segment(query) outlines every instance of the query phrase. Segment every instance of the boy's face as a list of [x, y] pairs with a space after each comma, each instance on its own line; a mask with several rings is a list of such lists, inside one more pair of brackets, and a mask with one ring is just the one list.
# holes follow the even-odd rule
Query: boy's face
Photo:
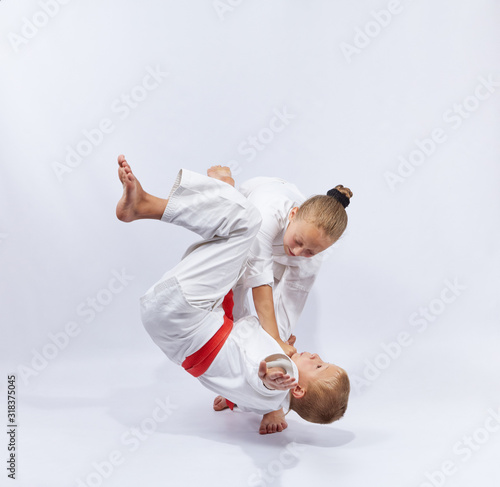
[[324, 362], [317, 354], [312, 354], [308, 352], [303, 352], [301, 353], [295, 353], [291, 358], [298, 368], [299, 374], [299, 378], [298, 385], [303, 388], [307, 388], [308, 384], [313, 381], [320, 379], [324, 379], [332, 377], [338, 374], [340, 368], [333, 364]]
[[284, 236], [283, 242], [285, 253], [289, 256], [311, 257], [323, 251], [334, 243], [332, 239], [326, 236], [324, 232], [313, 224], [303, 220], [295, 218], [298, 208], [294, 207], [291, 211], [289, 217], [290, 222]]

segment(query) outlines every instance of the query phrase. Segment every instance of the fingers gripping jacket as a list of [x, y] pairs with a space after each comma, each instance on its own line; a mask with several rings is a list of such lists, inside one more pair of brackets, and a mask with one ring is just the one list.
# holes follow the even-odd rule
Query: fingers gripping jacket
[[270, 356], [266, 358], [267, 367], [270, 368], [275, 367], [279, 367], [285, 370], [285, 373], [293, 377], [294, 373], [290, 358], [283, 354], [276, 354]]

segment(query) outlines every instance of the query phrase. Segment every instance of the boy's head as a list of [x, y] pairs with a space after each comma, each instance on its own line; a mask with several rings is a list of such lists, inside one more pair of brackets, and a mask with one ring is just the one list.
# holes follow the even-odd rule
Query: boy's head
[[290, 408], [299, 414], [305, 420], [316, 423], [325, 424], [331, 423], [341, 418], [344, 414], [347, 406], [350, 389], [349, 380], [346, 371], [335, 365], [322, 361], [319, 355], [304, 352], [295, 354], [291, 357], [298, 369], [299, 373], [298, 385], [291, 390]]

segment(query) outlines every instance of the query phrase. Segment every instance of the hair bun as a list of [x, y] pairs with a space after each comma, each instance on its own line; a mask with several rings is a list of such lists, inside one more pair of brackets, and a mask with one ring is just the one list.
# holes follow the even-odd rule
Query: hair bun
[[353, 193], [352, 192], [349, 188], [345, 187], [342, 185], [338, 185], [333, 189], [336, 189], [349, 198], [349, 199], [353, 197]]
[[336, 187], [328, 191], [327, 195], [334, 198], [341, 203], [344, 208], [348, 208], [350, 201], [350, 199], [353, 195], [352, 191], [348, 188], [341, 185], [337, 185]]

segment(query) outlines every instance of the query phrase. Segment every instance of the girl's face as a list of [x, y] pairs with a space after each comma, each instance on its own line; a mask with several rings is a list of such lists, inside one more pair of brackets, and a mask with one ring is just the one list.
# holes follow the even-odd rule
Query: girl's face
[[294, 207], [291, 211], [289, 217], [290, 223], [285, 233], [283, 241], [285, 253], [290, 256], [311, 257], [323, 251], [329, 247], [334, 243], [333, 239], [326, 236], [324, 232], [313, 224], [306, 221], [295, 218], [298, 208]]

